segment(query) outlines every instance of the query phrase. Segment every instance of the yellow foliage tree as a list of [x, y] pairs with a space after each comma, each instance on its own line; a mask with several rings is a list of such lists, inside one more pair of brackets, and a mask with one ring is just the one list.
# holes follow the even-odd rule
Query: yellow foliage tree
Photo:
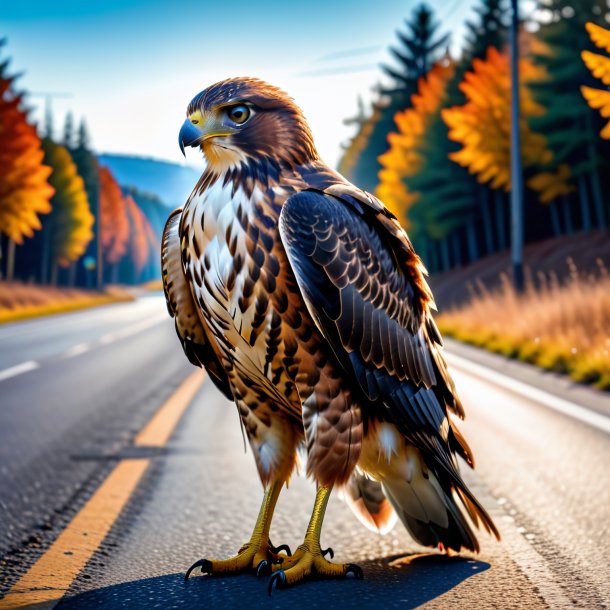
[[412, 106], [396, 114], [395, 119], [397, 132], [389, 134], [388, 141], [390, 146], [387, 152], [378, 158], [382, 167], [379, 173], [379, 184], [375, 193], [397, 217], [404, 226], [408, 227], [408, 209], [418, 200], [418, 194], [409, 190], [404, 179], [416, 174], [422, 169], [423, 159], [418, 150], [425, 137], [429, 120], [439, 109], [445, 99], [446, 85], [455, 72], [453, 64], [444, 65], [440, 63], [433, 66], [426, 76], [419, 79], [417, 92], [412, 97]]
[[52, 283], [55, 283], [57, 270], [55, 266], [68, 267], [82, 256], [93, 236], [92, 228], [94, 221], [90, 208], [83, 179], [79, 174], [70, 154], [66, 148], [53, 142], [48, 138], [43, 141], [45, 160], [54, 170], [49, 180], [55, 191], [52, 201], [53, 210], [44, 223], [45, 239], [49, 245], [50, 262], [52, 267]]
[[[507, 54], [501, 53], [492, 47], [488, 51], [484, 60], [474, 59], [472, 72], [467, 72], [460, 86], [467, 99], [467, 104], [443, 110], [442, 116], [449, 128], [449, 137], [463, 146], [460, 150], [451, 154], [450, 158], [476, 175], [479, 183], [489, 183], [491, 188], [509, 191], [511, 182], [510, 169], [511, 95], [510, 62]], [[544, 109], [535, 102], [528, 87], [528, 83], [544, 78], [544, 71], [534, 65], [525, 58], [519, 63], [520, 81], [520, 96], [522, 115], [520, 126], [522, 146], [523, 166], [544, 165], [551, 161], [552, 155], [543, 136], [535, 132], [528, 126], [527, 119], [544, 113]]]
[[[593, 76], [601, 80], [604, 85], [610, 86], [610, 58], [585, 50], [581, 54], [583, 60]], [[603, 118], [610, 118], [610, 91], [586, 86], [582, 86], [581, 91], [584, 97], [591, 108], [598, 110]], [[610, 31], [593, 23], [587, 23], [586, 28], [592, 41], [597, 47], [610, 53]], [[604, 127], [600, 133], [601, 137], [605, 139], [610, 139], [610, 120]]]
[[43, 164], [44, 155], [35, 127], [28, 123], [26, 113], [22, 108], [22, 95], [14, 90], [14, 77], [6, 75], [7, 61], [3, 61], [0, 65], [0, 232], [9, 238], [9, 255], [7, 265], [7, 276], [12, 276], [14, 244], [22, 244], [25, 237], [32, 237], [33, 233], [41, 228], [39, 214], [48, 214], [51, 210], [50, 200], [54, 191], [47, 181], [52, 169]]

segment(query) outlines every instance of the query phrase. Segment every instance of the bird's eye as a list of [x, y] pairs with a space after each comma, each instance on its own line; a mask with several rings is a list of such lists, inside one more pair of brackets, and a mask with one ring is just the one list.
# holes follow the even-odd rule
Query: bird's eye
[[230, 120], [235, 123], [239, 125], [243, 124], [248, 120], [251, 115], [251, 111], [246, 105], [242, 104], [237, 104], [239, 105], [232, 106], [227, 109], [227, 115]]

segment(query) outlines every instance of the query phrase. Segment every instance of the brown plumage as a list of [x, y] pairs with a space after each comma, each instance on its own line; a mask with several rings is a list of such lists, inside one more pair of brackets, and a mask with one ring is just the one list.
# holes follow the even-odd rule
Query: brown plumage
[[[492, 521], [459, 476], [456, 454], [473, 466], [472, 453], [447, 413], [463, 417], [463, 410], [441, 353], [441, 339], [430, 313], [433, 304], [422, 265], [399, 223], [377, 198], [356, 188], [319, 160], [310, 131], [300, 109], [280, 90], [256, 79], [240, 78], [215, 84], [192, 99], [180, 137], [181, 146], [200, 146], [208, 164], [184, 208], [171, 215], [164, 234], [162, 260], [164, 284], [170, 313], [176, 318], [176, 328], [190, 362], [204, 366], [218, 387], [235, 402], [251, 445], [263, 484], [270, 490], [286, 481], [294, 467], [297, 447], [303, 442], [307, 452], [307, 471], [325, 490], [345, 483], [358, 496], [378, 530], [394, 517], [384, 495], [413, 536], [424, 545], [478, 550], [478, 542], [466, 517], [497, 535]], [[316, 559], [317, 573], [336, 573]], [[297, 571], [286, 570], [288, 583]]]

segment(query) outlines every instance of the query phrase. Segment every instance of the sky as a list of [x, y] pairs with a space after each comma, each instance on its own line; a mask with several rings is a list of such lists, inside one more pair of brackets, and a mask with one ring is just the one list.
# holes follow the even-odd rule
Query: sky
[[[258, 76], [286, 90], [303, 109], [313, 131], [319, 153], [329, 164], [336, 165], [341, 153], [341, 144], [353, 135], [354, 127], [342, 124], [345, 118], [356, 116], [358, 95], [368, 102], [373, 98], [372, 90], [381, 77], [380, 62], [393, 63], [386, 48], [397, 41], [395, 32], [421, 0], [349, 0], [268, 1], [150, 0], [30, 0], [26, 2], [0, 1], [0, 35], [9, 39], [2, 55], [12, 57], [11, 72], [24, 72], [18, 86], [32, 93], [28, 99], [34, 120], [42, 120], [47, 93], [55, 93], [51, 103], [56, 135], [61, 133], [66, 113], [71, 110], [77, 121], [85, 117], [96, 152], [135, 154], [184, 163], [176, 140], [190, 99], [207, 85], [232, 76]], [[442, 22], [441, 31], [451, 31], [454, 51], [458, 49], [463, 33], [463, 22], [472, 15], [473, 0], [427, 0]], [[189, 149], [188, 164], [198, 164], [199, 151]]]

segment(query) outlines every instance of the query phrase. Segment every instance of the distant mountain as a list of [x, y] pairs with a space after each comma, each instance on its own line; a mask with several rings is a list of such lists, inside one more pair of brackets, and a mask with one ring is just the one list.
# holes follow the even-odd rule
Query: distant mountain
[[193, 168], [151, 158], [117, 154], [102, 154], [97, 156], [101, 164], [109, 167], [119, 184], [123, 187], [135, 187], [139, 192], [154, 194], [167, 206], [172, 208], [183, 205], [198, 180], [200, 173]]

